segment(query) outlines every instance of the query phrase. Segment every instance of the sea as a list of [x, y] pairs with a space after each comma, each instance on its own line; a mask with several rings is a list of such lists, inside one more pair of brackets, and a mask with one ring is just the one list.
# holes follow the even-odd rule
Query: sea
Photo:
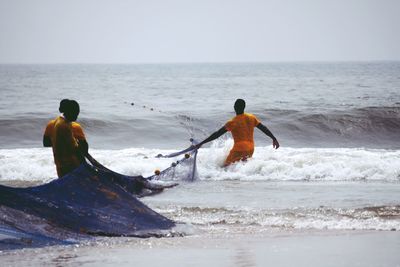
[[92, 156], [109, 168], [122, 174], [151, 176], [157, 168], [161, 170], [170, 166], [174, 159], [156, 158], [158, 154], [166, 154], [184, 149], [190, 145], [190, 138], [200, 141], [221, 127], [234, 116], [233, 104], [238, 97], [246, 100], [246, 112], [256, 115], [279, 140], [281, 147], [273, 150], [271, 139], [256, 129], [254, 134], [256, 146], [253, 158], [223, 168], [223, 163], [233, 144], [230, 132], [201, 148], [197, 157], [197, 180], [187, 181], [171, 178], [180, 184], [160, 194], [142, 199], [147, 205], [169, 218], [191, 227], [188, 235], [195, 233], [215, 233], [224, 235], [268, 232], [272, 229], [340, 231], [400, 231], [400, 62], [296, 62], [292, 63], [204, 63], [188, 64], [61, 64], [39, 65], [0, 65], [0, 185], [23, 187], [43, 184], [57, 178], [51, 150], [42, 146], [43, 133], [48, 121], [58, 116], [59, 101], [65, 98], [79, 101], [81, 111], [78, 120], [84, 130]]

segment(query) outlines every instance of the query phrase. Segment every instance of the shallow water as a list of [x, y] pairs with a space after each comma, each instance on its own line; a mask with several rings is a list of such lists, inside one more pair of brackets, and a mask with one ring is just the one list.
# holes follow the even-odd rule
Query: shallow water
[[[124, 266], [206, 266], [263, 266], [267, 265], [278, 266], [330, 266], [334, 267], [338, 266], [351, 267], [356, 266], [373, 267], [378, 266], [387, 267], [398, 266], [400, 261], [398, 250], [400, 246], [399, 241], [399, 233], [395, 232], [345, 231], [288, 232], [271, 231], [255, 235], [242, 234], [230, 235], [203, 234], [184, 237], [156, 239], [106, 238], [96, 243], [83, 244], [76, 246], [66, 246], [37, 249], [28, 249], [1, 253], [2, 264], [6, 266], [18, 266], [22, 265], [41, 266], [45, 265], [60, 266]], [[15, 258], [19, 259], [17, 264]]]

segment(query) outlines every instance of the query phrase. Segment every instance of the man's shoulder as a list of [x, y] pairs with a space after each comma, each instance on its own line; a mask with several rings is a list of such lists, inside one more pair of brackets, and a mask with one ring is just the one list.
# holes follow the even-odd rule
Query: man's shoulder
[[245, 117], [251, 119], [257, 119], [257, 118], [254, 114], [250, 113], [244, 113]]
[[56, 118], [50, 120], [48, 123], [49, 124], [54, 124], [59, 120], [63, 117], [62, 116], [59, 116], [55, 117]]
[[66, 122], [65, 121], [64, 117], [60, 116], [57, 117], [53, 120], [55, 124], [60, 123]]
[[56, 120], [57, 119], [53, 119], [51, 120], [47, 123], [47, 127], [52, 126], [55, 124]]
[[53, 129], [55, 126], [57, 122], [59, 117], [56, 118], [51, 120], [47, 123], [46, 128], [47, 129]]
[[256, 126], [260, 123], [262, 122], [253, 114], [249, 113], [245, 113], [246, 117], [253, 121], [254, 125], [255, 126]]
[[57, 117], [54, 124], [54, 128], [57, 129], [71, 129], [71, 123], [67, 121], [64, 117], [60, 116], [58, 117]]
[[74, 121], [74, 122], [71, 123], [72, 127], [75, 128], [82, 128], [80, 124], [79, 123]]
[[78, 140], [82, 140], [85, 139], [85, 135], [82, 128], [80, 124], [76, 122], [72, 122], [71, 124], [72, 126], [72, 130], [75, 138], [80, 139]]
[[54, 120], [50, 120], [47, 124], [46, 126], [44, 135], [46, 136], [50, 136], [52, 133], [53, 132], [56, 120], [57, 119], [52, 119]]

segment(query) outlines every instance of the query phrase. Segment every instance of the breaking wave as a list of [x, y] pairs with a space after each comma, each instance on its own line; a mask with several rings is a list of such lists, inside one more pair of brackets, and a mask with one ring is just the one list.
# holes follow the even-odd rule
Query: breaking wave
[[[197, 164], [200, 180], [239, 180], [250, 181], [254, 180], [273, 181], [363, 181], [400, 182], [400, 150], [394, 150], [351, 148], [294, 148], [282, 147], [275, 151], [272, 147], [256, 147], [255, 153], [252, 159], [245, 163], [241, 162], [232, 165], [226, 168], [221, 167], [233, 143], [232, 139], [212, 143], [211, 148], [201, 148], [198, 153]], [[28, 185], [44, 183], [52, 180], [56, 175], [51, 149], [41, 148], [34, 148], [30, 149], [0, 149], [0, 183], [11, 185]], [[167, 154], [174, 151], [170, 150], [135, 148], [130, 148], [121, 150], [91, 150], [91, 154], [101, 163], [115, 171], [129, 175], [142, 175], [146, 177], [152, 175], [156, 169], [162, 170], [170, 166], [174, 159], [154, 158], [158, 153]]]

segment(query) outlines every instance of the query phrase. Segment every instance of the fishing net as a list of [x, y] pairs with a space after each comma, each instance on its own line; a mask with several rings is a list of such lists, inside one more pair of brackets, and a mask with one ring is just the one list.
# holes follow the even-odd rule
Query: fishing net
[[[194, 180], [196, 176], [196, 159], [197, 151], [192, 149], [175, 155], [166, 155], [170, 157], [185, 154], [183, 158], [173, 163], [172, 166], [150, 177], [145, 178], [141, 176], [127, 176], [112, 171], [106, 168], [89, 156], [89, 163], [84, 163], [72, 172], [60, 178], [43, 185], [26, 188], [16, 188], [0, 185], [0, 249], [9, 249], [30, 246], [36, 246], [74, 242], [81, 239], [99, 235], [106, 236], [133, 236], [138, 237], [161, 236], [171, 233], [171, 229], [176, 225], [173, 221], [159, 214], [148, 207], [136, 198], [163, 192], [164, 188], [174, 187], [176, 183], [168, 184], [156, 182], [163, 180], [169, 180], [180, 175], [182, 180]], [[181, 170], [186, 168], [186, 172]]]
[[188, 181], [192, 182], [198, 178], [197, 165], [197, 154], [198, 150], [193, 147], [198, 143], [192, 137], [190, 140], [192, 144], [190, 147], [184, 150], [166, 155], [160, 154], [156, 156], [159, 158], [172, 158], [184, 155], [183, 158], [173, 162], [170, 167], [148, 178], [151, 180], [167, 180], [172, 179], [179, 180]]

